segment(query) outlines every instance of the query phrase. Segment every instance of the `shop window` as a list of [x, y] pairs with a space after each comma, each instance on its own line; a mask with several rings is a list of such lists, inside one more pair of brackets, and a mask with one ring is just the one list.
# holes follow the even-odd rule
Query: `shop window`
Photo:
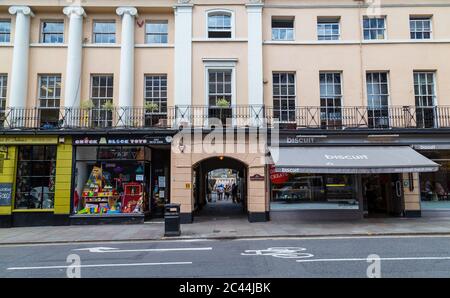
[[40, 126], [43, 128], [53, 128], [58, 126], [59, 116], [59, 112], [61, 92], [61, 75], [39, 75], [39, 112]]
[[167, 110], [167, 74], [162, 74], [160, 75], [145, 75], [145, 91], [144, 95], [145, 105], [145, 126], [166, 126]]
[[359, 202], [356, 189], [356, 175], [322, 174], [309, 174], [277, 173], [272, 166], [270, 169], [271, 187], [271, 210], [308, 210], [349, 209], [359, 209]]
[[4, 127], [3, 126], [5, 121], [6, 109], [6, 103], [7, 83], [7, 75], [5, 74], [0, 74], [0, 126]]
[[435, 151], [419, 152], [440, 165], [438, 172], [427, 172], [421, 173], [419, 181], [420, 183], [421, 207], [422, 210], [450, 210], [450, 151], [441, 150], [443, 151]]
[[146, 161], [149, 157], [145, 147], [137, 146], [108, 146], [90, 147], [76, 147], [76, 170], [74, 180], [74, 200], [73, 213], [80, 215], [140, 214], [149, 209], [148, 197], [149, 191], [149, 184], [147, 180], [149, 175], [149, 165]]
[[52, 145], [46, 146], [20, 146], [18, 150], [18, 155], [16, 183], [15, 209], [52, 209], [54, 205], [55, 179], [56, 169], [56, 146]]

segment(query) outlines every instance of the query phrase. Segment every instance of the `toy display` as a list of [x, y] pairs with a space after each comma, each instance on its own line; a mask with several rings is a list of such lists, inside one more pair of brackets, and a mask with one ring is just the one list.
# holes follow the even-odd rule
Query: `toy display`
[[143, 213], [143, 203], [144, 199], [143, 184], [138, 182], [132, 182], [124, 183], [121, 178], [112, 178], [112, 175], [101, 167], [97, 166], [94, 166], [89, 177], [84, 186], [81, 197], [83, 207], [76, 214], [106, 214], [129, 213]]

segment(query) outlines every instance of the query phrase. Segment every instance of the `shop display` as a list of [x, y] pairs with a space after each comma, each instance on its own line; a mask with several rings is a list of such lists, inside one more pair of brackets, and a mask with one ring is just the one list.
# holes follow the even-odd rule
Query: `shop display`
[[[134, 182], [122, 183], [123, 178], [117, 178], [111, 179], [111, 174], [103, 169], [102, 167], [94, 166], [83, 189], [81, 197], [83, 206], [76, 214], [106, 214], [129, 213], [142, 213], [143, 196], [144, 196], [142, 183]], [[123, 192], [120, 192], [120, 188], [122, 188]], [[111, 180], [115, 183], [113, 184]]]

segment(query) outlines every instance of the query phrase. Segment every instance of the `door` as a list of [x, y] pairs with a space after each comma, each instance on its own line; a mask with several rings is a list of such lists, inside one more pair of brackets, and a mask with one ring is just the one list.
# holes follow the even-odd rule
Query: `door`
[[389, 213], [392, 215], [397, 216], [401, 216], [403, 213], [403, 185], [402, 178], [400, 174], [391, 174], [391, 195], [389, 207], [390, 207]]

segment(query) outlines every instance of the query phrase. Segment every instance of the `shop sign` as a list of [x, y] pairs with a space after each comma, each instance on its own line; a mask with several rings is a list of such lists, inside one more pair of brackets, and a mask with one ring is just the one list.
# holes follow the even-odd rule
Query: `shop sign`
[[272, 165], [270, 165], [269, 169], [270, 179], [273, 184], [282, 184], [288, 182], [289, 178], [289, 174], [276, 171], [274, 166]]
[[411, 146], [416, 150], [450, 150], [450, 144], [419, 144]]
[[169, 144], [172, 140], [172, 136], [167, 136], [165, 137], [156, 137], [134, 138], [109, 138], [103, 137], [97, 138], [87, 137], [76, 139], [74, 139], [74, 145], [148, 145]]
[[253, 181], [264, 181], [264, 176], [263, 176], [259, 174], [255, 174], [255, 175], [250, 176], [250, 180]]
[[316, 138], [312, 137], [287, 137], [286, 140], [286, 144], [309, 144], [314, 143], [316, 142]]
[[0, 206], [9, 206], [11, 205], [12, 189], [12, 183], [0, 183]]
[[49, 144], [57, 144], [57, 137], [26, 137], [16, 136], [14, 137], [0, 137], [0, 144], [11, 145], [19, 145], [24, 144], [28, 145]]

